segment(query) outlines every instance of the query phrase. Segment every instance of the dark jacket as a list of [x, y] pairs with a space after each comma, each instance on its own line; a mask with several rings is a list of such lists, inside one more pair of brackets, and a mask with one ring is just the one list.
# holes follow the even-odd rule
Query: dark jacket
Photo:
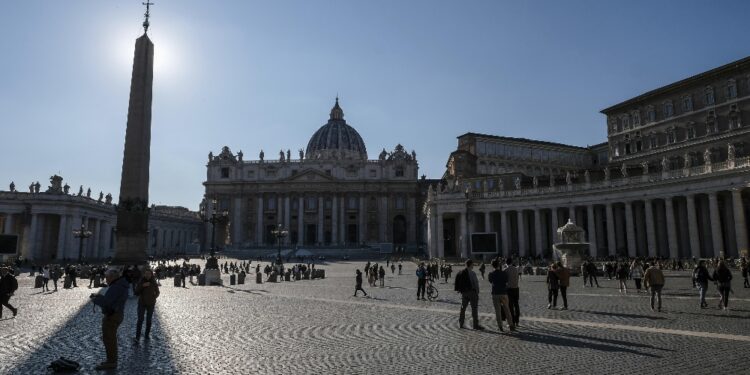
[[470, 277], [468, 273], [469, 272], [467, 268], [465, 268], [458, 272], [455, 279], [454, 290], [463, 293], [467, 293], [473, 290]]
[[13, 294], [17, 290], [18, 286], [16, 278], [9, 273], [0, 278], [0, 295], [5, 296], [5, 295], [9, 296]]
[[363, 279], [362, 278], [362, 274], [361, 272], [357, 272], [356, 277], [356, 285], [361, 287]]
[[507, 295], [508, 278], [508, 274], [502, 270], [497, 269], [489, 273], [488, 277], [488, 281], [492, 284], [492, 295]]
[[718, 288], [729, 288], [732, 277], [731, 273], [728, 269], [724, 268], [725, 269], [719, 269], [715, 270], [713, 274], [713, 278], [718, 284]]
[[559, 289], [559, 278], [556, 272], [549, 270], [547, 274], [546, 284], [547, 283], [548, 284], [548, 288], [552, 290], [557, 289]]
[[103, 314], [108, 316], [117, 313], [123, 313], [128, 296], [129, 288], [129, 284], [125, 277], [120, 277], [111, 283], [104, 295], [96, 295], [93, 299], [93, 303], [101, 307]]
[[694, 270], [693, 275], [693, 277], [696, 283], [699, 283], [704, 284], [713, 279], [709, 274], [709, 273], [706, 267], [702, 267], [698, 267]]
[[[141, 278], [137, 283], [135, 287], [135, 294], [139, 296], [139, 304], [146, 306], [154, 306], [158, 297], [160, 293], [158, 284], [153, 276], [151, 279], [147, 280], [145, 278]], [[151, 284], [147, 287], [143, 287], [143, 284], [147, 282]]]

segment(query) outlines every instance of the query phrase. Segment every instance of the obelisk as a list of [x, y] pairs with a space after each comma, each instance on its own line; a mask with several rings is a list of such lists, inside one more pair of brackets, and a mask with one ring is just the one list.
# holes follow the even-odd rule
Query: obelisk
[[117, 209], [116, 242], [113, 264], [124, 265], [134, 265], [146, 263], [147, 259], [149, 205], [148, 204], [152, 92], [154, 46], [147, 34], [150, 3], [147, 3], [144, 25], [144, 34], [136, 40], [135, 47], [130, 93], [120, 191]]

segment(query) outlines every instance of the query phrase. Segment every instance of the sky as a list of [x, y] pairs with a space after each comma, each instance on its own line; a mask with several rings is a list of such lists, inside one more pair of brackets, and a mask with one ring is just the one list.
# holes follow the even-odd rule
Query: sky
[[[606, 142], [605, 117], [598, 111], [639, 94], [750, 55], [749, 1], [618, 1], [580, 0], [558, 1], [322, 0], [232, 1], [154, 0], [149, 35], [155, 46], [150, 177], [150, 203], [182, 206], [196, 210], [203, 196], [208, 152], [218, 153], [225, 144], [234, 152], [242, 150], [246, 159], [256, 159], [260, 150], [275, 157], [280, 150], [305, 148], [311, 135], [326, 122], [335, 97], [339, 95], [346, 120], [362, 135], [370, 158], [374, 160], [383, 148], [391, 152], [399, 143], [416, 152], [421, 172], [429, 178], [441, 178], [448, 156], [457, 146], [456, 136], [469, 132], [528, 138], [583, 146]], [[143, 1], [55, 1], [27, 0], [3, 3], [0, 46], [0, 188], [5, 191], [12, 180], [22, 192], [37, 180], [45, 191], [51, 175], [59, 173], [75, 192], [80, 184], [118, 199], [134, 43], [142, 33]]]

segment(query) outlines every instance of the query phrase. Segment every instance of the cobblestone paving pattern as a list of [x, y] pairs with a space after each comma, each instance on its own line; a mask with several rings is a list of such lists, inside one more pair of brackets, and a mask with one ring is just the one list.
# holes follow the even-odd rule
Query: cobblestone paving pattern
[[[438, 283], [440, 296], [436, 302], [416, 301], [415, 265], [405, 262], [403, 276], [388, 274], [384, 288], [366, 286], [369, 297], [353, 297], [354, 269], [364, 267], [362, 262], [319, 265], [327, 270], [327, 279], [321, 280], [214, 287], [174, 288], [170, 280], [163, 281], [150, 342], [134, 345], [136, 299], [128, 301], [125, 320], [119, 330], [120, 368], [110, 373], [134, 374], [230, 374], [259, 373], [270, 374], [341, 374], [586, 373], [701, 373], [750, 374], [746, 358], [750, 348], [750, 289], [743, 289], [741, 276], [736, 272], [729, 311], [719, 311], [716, 290], [711, 291], [708, 310], [698, 309], [697, 292], [690, 288], [689, 272], [668, 272], [663, 313], [651, 312], [646, 294], [619, 294], [614, 281], [600, 279], [601, 288], [581, 288], [579, 278], [572, 278], [568, 311], [548, 310], [543, 276], [524, 276], [521, 282], [521, 327], [517, 333], [497, 332], [487, 282], [481, 280], [480, 319], [487, 331], [459, 329], [457, 321], [460, 299], [449, 284]], [[45, 374], [48, 363], [62, 355], [83, 364], [82, 373], [95, 373], [93, 367], [104, 358], [99, 327], [101, 316], [88, 301], [88, 280], [79, 282], [80, 288], [44, 294], [32, 288], [32, 277], [19, 276], [20, 289], [10, 302], [19, 307], [19, 316], [10, 320], [7, 309], [0, 323], [0, 374]]]

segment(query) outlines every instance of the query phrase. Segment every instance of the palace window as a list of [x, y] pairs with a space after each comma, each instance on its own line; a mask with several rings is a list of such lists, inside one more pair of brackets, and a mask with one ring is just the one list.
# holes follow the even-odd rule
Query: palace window
[[622, 125], [624, 130], [626, 130], [630, 128], [630, 120], [628, 115], [624, 115], [621, 119]]
[[267, 211], [271, 211], [276, 210], [276, 198], [274, 197], [270, 197], [266, 199], [266, 209]]
[[656, 134], [652, 134], [649, 138], [649, 148], [652, 149], [657, 148], [658, 146], [658, 139]]
[[674, 128], [670, 128], [667, 132], [667, 142], [668, 144], [672, 144], [676, 142], [676, 132]]
[[330, 199], [326, 199], [325, 202], [325, 209], [329, 209], [328, 210], [332, 209], [332, 200]]
[[672, 117], [674, 114], [674, 110], [673, 106], [672, 101], [666, 101], [663, 106], [664, 113], [664, 117], [667, 118]]
[[395, 177], [404, 177], [404, 168], [402, 167], [396, 167], [395, 170]]
[[316, 210], [317, 206], [317, 198], [315, 197], [307, 197], [305, 200], [305, 209], [308, 210]]
[[229, 178], [229, 168], [227, 167], [223, 167], [220, 172], [221, 174], [221, 178]]
[[348, 200], [348, 206], [347, 204], [348, 209], [357, 209], [358, 207], [358, 198], [356, 197], [349, 197]]
[[405, 199], [401, 196], [397, 196], [395, 202], [395, 208], [399, 210], [403, 210], [405, 207]]
[[632, 112], [632, 121], [634, 126], [640, 126], [640, 115], [638, 110]]
[[656, 112], [654, 106], [648, 106], [647, 112], [648, 120], [649, 123], [652, 123], [656, 121]]
[[273, 169], [270, 169], [266, 170], [266, 176], [269, 177], [276, 177], [277, 173], [277, 171]]
[[729, 129], [738, 129], [741, 127], [739, 118], [740, 117], [735, 114], [731, 114], [729, 118]]
[[371, 178], [373, 178], [377, 177], [377, 173], [376, 170], [372, 169], [369, 172]]
[[705, 105], [714, 105], [715, 103], [714, 89], [710, 86], [709, 86], [705, 88], [704, 96], [705, 100]]
[[685, 112], [689, 112], [693, 110], [692, 96], [688, 95], [682, 98], [682, 111]]
[[252, 179], [256, 178], [255, 177], [255, 171], [254, 171], [251, 170], [247, 172], [247, 178]]
[[330, 169], [326, 169], [325, 172], [326, 175], [331, 176], [332, 174], [331, 170]]
[[726, 90], [726, 94], [728, 99], [733, 99], [737, 97], [737, 87], [736, 82], [734, 79], [730, 79], [727, 84]]
[[695, 128], [694, 126], [689, 126], [687, 129], [687, 139], [693, 139], [696, 137]]

